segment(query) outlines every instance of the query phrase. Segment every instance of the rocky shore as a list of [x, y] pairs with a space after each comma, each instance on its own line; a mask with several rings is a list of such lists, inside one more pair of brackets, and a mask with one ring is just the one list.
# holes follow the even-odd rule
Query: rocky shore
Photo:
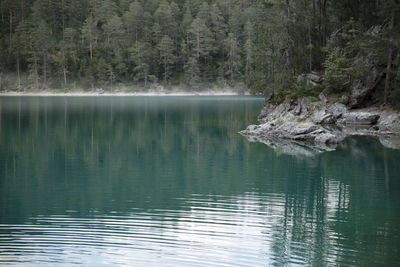
[[287, 153], [292, 154], [307, 154], [335, 149], [336, 145], [348, 136], [362, 135], [375, 136], [379, 137], [382, 144], [387, 147], [394, 148], [400, 148], [400, 112], [392, 110], [388, 108], [372, 107], [360, 109], [352, 109], [347, 105], [337, 102], [332, 103], [322, 92], [319, 97], [319, 101], [312, 102], [307, 98], [300, 98], [296, 101], [286, 101], [280, 104], [267, 103], [262, 110], [258, 118], [260, 125], [249, 125], [246, 130], [239, 132], [251, 141], [262, 142], [274, 148], [278, 147]]

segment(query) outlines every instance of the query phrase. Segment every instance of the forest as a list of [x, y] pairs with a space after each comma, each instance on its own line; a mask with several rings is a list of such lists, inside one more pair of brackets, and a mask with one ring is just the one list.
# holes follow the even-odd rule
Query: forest
[[[400, 2], [396, 0], [179, 0], [0, 0], [0, 90], [62, 89], [66, 91], [77, 88], [85, 90], [101, 87], [111, 91], [120, 86], [136, 86], [145, 89], [154, 84], [166, 86], [180, 86], [189, 90], [197, 90], [214, 85], [249, 90], [255, 94], [296, 97], [300, 95], [314, 95], [324, 89], [334, 93], [348, 92], [356, 81], [361, 81], [373, 72], [379, 74], [383, 97], [382, 102], [400, 103], [399, 49], [400, 45]], [[301, 77], [308, 73], [313, 73], [323, 77], [323, 83], [310, 87]]]

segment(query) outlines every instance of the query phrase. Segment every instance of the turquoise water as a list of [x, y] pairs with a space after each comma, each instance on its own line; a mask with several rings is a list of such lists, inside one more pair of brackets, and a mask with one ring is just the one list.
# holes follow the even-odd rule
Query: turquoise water
[[288, 155], [262, 144], [249, 142], [236, 132], [254, 123], [263, 103], [263, 98], [234, 97], [0, 97], [0, 265], [31, 266], [69, 266], [76, 264], [93, 266], [400, 266], [400, 151], [385, 148], [374, 138], [348, 138], [334, 151], [308, 157]]

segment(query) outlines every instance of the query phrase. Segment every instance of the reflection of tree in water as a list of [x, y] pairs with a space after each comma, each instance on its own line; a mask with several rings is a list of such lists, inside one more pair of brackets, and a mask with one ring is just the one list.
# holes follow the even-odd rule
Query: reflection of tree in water
[[400, 180], [399, 151], [383, 148], [376, 140], [369, 138], [352, 138], [339, 145], [336, 151], [307, 157], [279, 154], [261, 144], [253, 144], [234, 133], [252, 122], [259, 108], [251, 102], [230, 100], [214, 105], [212, 100], [198, 102], [193, 100], [164, 101], [145, 98], [135, 102], [122, 98], [112, 100], [106, 98], [59, 98], [48, 101], [38, 98], [28, 100], [12, 98], [0, 102], [0, 224], [12, 217], [22, 220], [39, 215], [62, 214], [67, 210], [77, 210], [80, 217], [92, 217], [95, 211], [101, 214], [128, 213], [134, 210], [185, 210], [191, 207], [182, 202], [193, 194], [238, 197], [251, 193], [259, 196], [260, 202], [254, 205], [263, 215], [265, 228], [263, 235], [271, 241], [267, 252], [275, 265], [288, 265], [298, 263], [309, 265], [370, 265], [376, 263], [389, 263], [399, 259], [398, 246], [400, 239]]
[[[281, 182], [269, 184], [272, 188], [266, 189], [275, 192], [283, 192], [284, 198], [282, 206], [277, 220], [271, 234], [273, 238], [272, 246], [273, 252], [273, 258], [277, 261], [277, 265], [286, 265], [300, 263], [314, 265], [329, 265], [334, 263], [341, 265], [355, 264], [368, 266], [375, 263], [390, 263], [395, 259], [399, 260], [396, 243], [400, 241], [398, 226], [400, 222], [399, 214], [399, 196], [392, 193], [399, 192], [400, 181], [397, 179], [400, 169], [397, 163], [399, 156], [398, 151], [385, 149], [377, 141], [370, 138], [354, 138], [345, 141], [337, 151], [320, 155], [314, 159], [280, 156], [279, 166], [274, 166], [266, 176], [271, 177], [280, 177]], [[307, 243], [307, 251], [304, 250]]]
[[[15, 176], [15, 184], [5, 184], [4, 195], [17, 194], [19, 199], [31, 199], [34, 209], [22, 202], [18, 210], [28, 215], [31, 210], [51, 210], [50, 204], [58, 207], [60, 212], [77, 206], [81, 210], [130, 210], [133, 201], [136, 207], [149, 208], [177, 205], [176, 196], [200, 192], [229, 192], [232, 188], [240, 191], [245, 182], [237, 179], [227, 183], [220, 183], [220, 176], [235, 177], [244, 171], [241, 167], [249, 148], [246, 141], [239, 136], [230, 133], [241, 129], [255, 117], [259, 108], [253, 101], [236, 100], [227, 98], [221, 103], [216, 104], [215, 100], [198, 101], [194, 98], [165, 99], [157, 98], [140, 98], [135, 101], [121, 98], [55, 98], [50, 101], [39, 98], [29, 99], [11, 98], [2, 102], [1, 165], [3, 180]], [[45, 201], [42, 196], [47, 192], [58, 192]], [[109, 200], [114, 199], [121, 207], [114, 207]], [[18, 191], [21, 186], [30, 189], [25, 192]]]

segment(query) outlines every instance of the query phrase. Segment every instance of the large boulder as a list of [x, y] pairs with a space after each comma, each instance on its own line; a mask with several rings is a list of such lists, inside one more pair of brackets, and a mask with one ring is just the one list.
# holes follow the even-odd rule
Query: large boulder
[[319, 98], [324, 104], [328, 103], [328, 99], [327, 98], [323, 92], [322, 91], [319, 95]]
[[319, 84], [317, 83], [322, 83], [323, 80], [322, 77], [317, 74], [318, 73], [313, 72], [309, 74], [308, 73], [308, 78], [311, 82], [315, 83]]
[[295, 107], [293, 111], [294, 115], [299, 116], [299, 119], [303, 120], [310, 116], [310, 109], [311, 109], [309, 101], [305, 98], [301, 98], [296, 102], [298, 103]]
[[341, 122], [342, 124], [351, 125], [373, 125], [377, 123], [380, 117], [380, 115], [372, 113], [366, 112], [350, 112], [343, 114], [343, 116]]
[[332, 115], [335, 119], [338, 119], [343, 116], [343, 114], [347, 113], [347, 107], [344, 105], [340, 103], [334, 103], [334, 104], [330, 106], [328, 110]]
[[276, 107], [276, 106], [270, 103], [267, 103], [263, 108], [260, 113], [258, 117], [259, 122], [260, 121], [262, 121], [266, 118], [273, 112]]
[[388, 110], [381, 113], [381, 116], [379, 120], [377, 125], [380, 131], [400, 133], [400, 112], [393, 111], [389, 110]]
[[322, 109], [322, 110], [315, 112], [312, 121], [316, 124], [331, 124], [335, 122], [334, 118], [331, 114], [326, 111], [326, 109]]

